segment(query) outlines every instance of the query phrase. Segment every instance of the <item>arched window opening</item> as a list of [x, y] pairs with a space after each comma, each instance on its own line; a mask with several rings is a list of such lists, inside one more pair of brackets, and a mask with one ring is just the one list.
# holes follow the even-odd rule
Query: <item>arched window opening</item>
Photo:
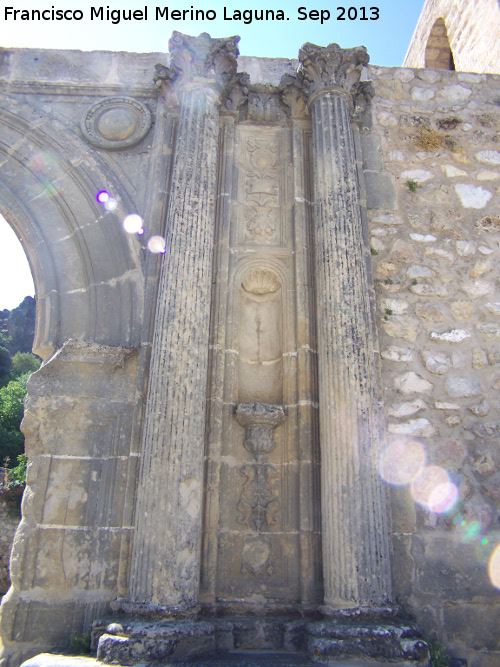
[[446, 25], [443, 18], [439, 17], [435, 22], [430, 33], [427, 43], [425, 53], [425, 68], [438, 69], [455, 70], [455, 63], [448, 36]]
[[24, 454], [24, 436], [20, 429], [24, 411], [24, 400], [28, 376], [39, 368], [42, 359], [32, 354], [35, 329], [36, 306], [34, 296], [34, 285], [29, 265], [20, 242], [12, 228], [0, 213], [0, 510], [1, 520], [13, 530], [5, 531], [0, 537], [0, 595], [6, 594], [10, 580], [8, 565], [14, 530], [20, 517], [17, 512], [24, 488], [27, 460]]
[[22, 246], [14, 230], [0, 213], [0, 310], [16, 308], [26, 296], [34, 296], [35, 292], [33, 280], [28, 262]]

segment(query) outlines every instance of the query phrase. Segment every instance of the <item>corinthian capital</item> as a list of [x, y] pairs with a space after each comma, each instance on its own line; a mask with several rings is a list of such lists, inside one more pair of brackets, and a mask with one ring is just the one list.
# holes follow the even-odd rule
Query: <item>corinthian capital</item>
[[342, 49], [339, 45], [334, 43], [322, 48], [310, 43], [305, 43], [299, 51], [299, 66], [298, 75], [308, 92], [310, 97], [324, 89], [338, 88], [350, 96], [360, 80], [362, 68], [369, 63], [369, 56], [364, 46], [347, 49]]
[[169, 48], [171, 55], [171, 68], [176, 74], [176, 79], [184, 84], [208, 84], [215, 85], [221, 91], [235, 80], [237, 69], [238, 43], [240, 38], [236, 36], [228, 38], [213, 38], [207, 33], [202, 33], [197, 37], [181, 34], [180, 32], [174, 31], [169, 41]]

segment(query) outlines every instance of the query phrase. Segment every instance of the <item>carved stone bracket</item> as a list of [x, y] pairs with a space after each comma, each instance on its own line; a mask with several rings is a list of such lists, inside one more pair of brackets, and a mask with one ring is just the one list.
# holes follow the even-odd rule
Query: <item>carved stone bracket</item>
[[265, 531], [278, 522], [279, 500], [272, 481], [276, 478], [276, 470], [273, 465], [265, 462], [265, 455], [270, 453], [275, 447], [273, 432], [286, 418], [284, 406], [257, 403], [242, 403], [237, 406], [234, 416], [238, 423], [245, 428], [244, 446], [253, 456], [257, 462], [245, 464], [240, 470], [240, 474], [245, 480], [237, 506], [239, 514], [237, 520], [241, 525], [245, 525], [258, 532]]
[[286, 418], [284, 407], [280, 405], [271, 405], [256, 402], [258, 403], [242, 403], [237, 406], [235, 414], [235, 418], [238, 423], [245, 428], [244, 445], [247, 450], [258, 460], [261, 455], [269, 453], [273, 450], [275, 446], [273, 432]]
[[300, 63], [298, 71], [298, 78], [303, 84], [309, 95], [310, 103], [317, 94], [333, 89], [340, 93], [346, 94], [351, 101], [356, 86], [360, 80], [362, 69], [369, 63], [369, 56], [364, 46], [347, 49], [342, 49], [339, 45], [334, 43], [322, 48], [310, 43], [305, 43], [299, 52]]
[[237, 74], [233, 82], [232, 86], [229, 86], [225, 101], [224, 106], [227, 111], [238, 111], [248, 103], [248, 96], [250, 80], [249, 74], [245, 72], [242, 72]]
[[360, 121], [363, 115], [369, 106], [370, 103], [375, 94], [375, 91], [371, 82], [369, 81], [361, 81], [354, 85], [352, 91], [353, 107], [352, 116], [353, 120], [357, 122]]
[[260, 123], [276, 123], [283, 119], [283, 114], [280, 107], [280, 99], [279, 92], [276, 88], [269, 86], [258, 86], [250, 90], [248, 104], [248, 119]]
[[284, 106], [290, 110], [292, 118], [302, 117], [307, 115], [307, 91], [301, 79], [288, 73], [284, 74], [280, 82], [280, 86], [281, 96]]

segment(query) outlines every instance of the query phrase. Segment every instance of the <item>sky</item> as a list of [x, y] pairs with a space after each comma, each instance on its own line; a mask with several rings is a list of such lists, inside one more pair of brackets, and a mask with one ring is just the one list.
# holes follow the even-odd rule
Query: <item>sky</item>
[[[276, 2], [256, 0], [240, 4], [233, 1], [206, 0], [191, 4], [178, 2], [146, 4], [147, 0], [123, 0], [106, 4], [90, 0], [0, 0], [0, 48], [26, 48], [96, 50], [140, 52], [167, 52], [169, 36], [174, 30], [193, 35], [208, 31], [213, 37], [240, 35], [240, 54], [249, 56], [296, 58], [301, 45], [308, 41], [322, 46], [336, 41], [343, 49], [365, 44], [373, 64], [390, 67], [401, 66], [425, 0], [373, 0], [369, 3], [317, 0], [310, 4], [305, 0]], [[29, 267], [15, 235], [5, 220], [0, 215], [0, 309], [11, 309], [19, 304], [26, 295], [34, 293]], [[55, 11], [66, 12], [62, 20], [22, 20], [20, 11], [14, 20], [14, 11], [33, 9]], [[185, 20], [156, 18], [156, 7], [162, 11], [189, 10]], [[268, 9], [283, 13], [285, 20], [256, 20], [255, 15]], [[147, 6], [147, 20], [124, 21], [122, 12], [135, 11], [137, 17], [143, 15]], [[205, 21], [191, 20], [190, 9], [205, 11]], [[79, 11], [83, 19], [76, 20]], [[7, 218], [9, 212], [2, 209]]]

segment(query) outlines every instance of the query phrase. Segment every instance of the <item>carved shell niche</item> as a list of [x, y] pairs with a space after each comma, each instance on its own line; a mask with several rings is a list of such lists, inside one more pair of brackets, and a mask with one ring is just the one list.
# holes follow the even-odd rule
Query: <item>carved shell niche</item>
[[244, 291], [248, 293], [261, 296], [278, 292], [281, 287], [281, 283], [277, 275], [272, 270], [261, 268], [256, 268], [249, 271], [245, 276], [241, 284]]

